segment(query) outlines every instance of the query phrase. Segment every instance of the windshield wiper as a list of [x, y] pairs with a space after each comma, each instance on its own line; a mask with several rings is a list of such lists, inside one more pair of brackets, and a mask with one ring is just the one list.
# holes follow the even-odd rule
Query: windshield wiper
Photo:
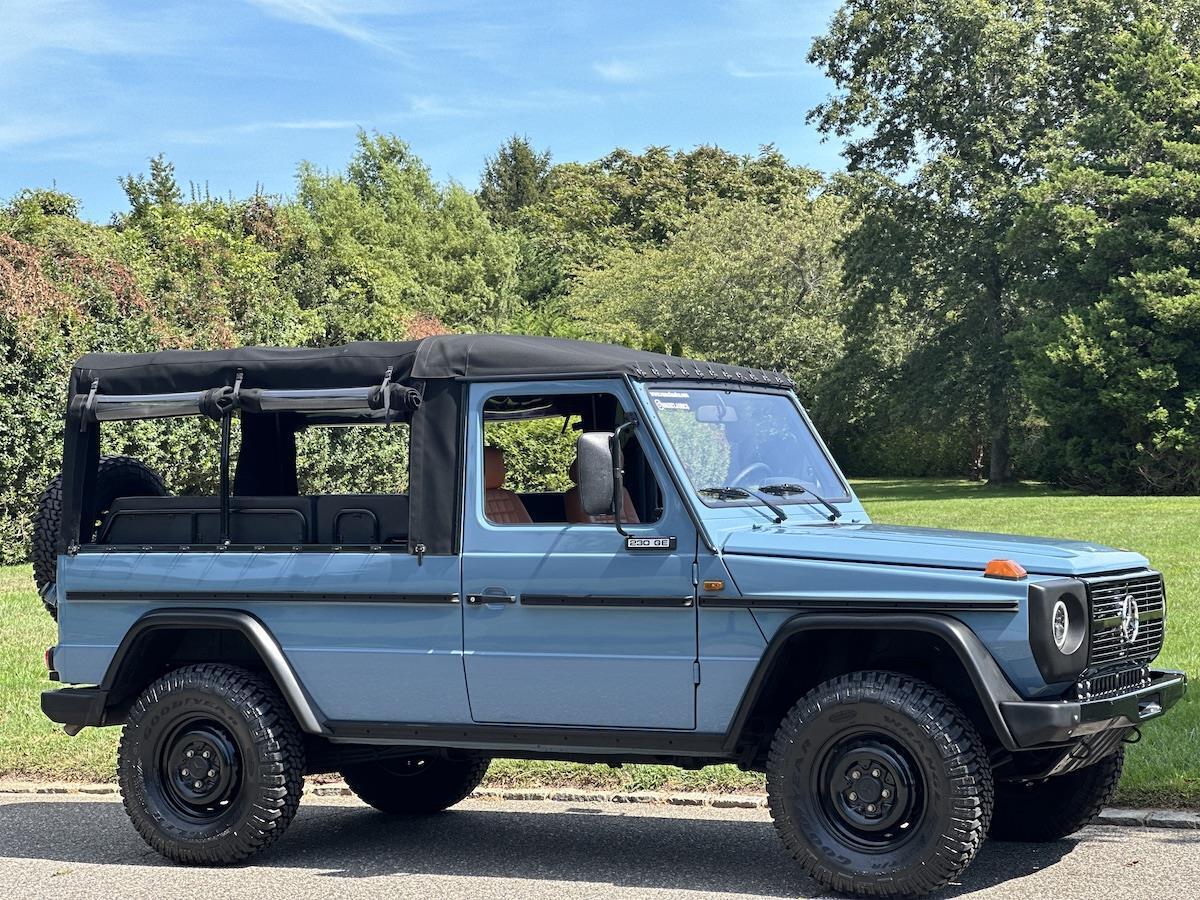
[[719, 487], [699, 488], [698, 493], [712, 495], [718, 500], [757, 499], [774, 513], [774, 524], [780, 524], [788, 518], [785, 512], [770, 500], [756, 491], [738, 486], [723, 486]]
[[761, 492], [783, 497], [792, 494], [807, 494], [811, 496], [829, 510], [828, 520], [832, 522], [841, 517], [842, 513], [839, 509], [827, 500], [802, 485], [794, 483], [785, 483], [761, 486], [757, 489]]

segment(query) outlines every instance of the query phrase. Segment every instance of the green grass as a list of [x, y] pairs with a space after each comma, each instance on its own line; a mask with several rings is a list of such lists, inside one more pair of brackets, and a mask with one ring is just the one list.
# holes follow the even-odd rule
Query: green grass
[[[997, 490], [962, 480], [861, 480], [855, 484], [874, 521], [1087, 539], [1143, 552], [1166, 575], [1170, 601], [1168, 639], [1159, 663], [1195, 672], [1200, 671], [1200, 570], [1196, 566], [1196, 546], [1200, 541], [1200, 498], [1093, 497], [1026, 483]], [[40, 715], [38, 693], [47, 686], [41, 652], [55, 640], [52, 622], [44, 615], [32, 587], [29, 566], [0, 568], [0, 777], [72, 780], [113, 780], [116, 729], [89, 729], [71, 739]], [[1130, 748], [1120, 799], [1126, 804], [1200, 807], [1200, 706], [1190, 696], [1166, 717], [1147, 726], [1143, 742]], [[489, 772], [489, 783], [500, 787], [567, 786], [613, 790], [697, 790], [731, 792], [762, 790], [762, 778], [725, 765], [691, 773], [665, 766], [627, 766], [619, 769], [563, 763], [498, 761]]]

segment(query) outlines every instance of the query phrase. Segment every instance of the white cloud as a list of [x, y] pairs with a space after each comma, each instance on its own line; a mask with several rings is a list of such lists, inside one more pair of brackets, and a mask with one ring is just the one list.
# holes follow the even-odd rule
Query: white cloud
[[76, 122], [66, 123], [61, 119], [23, 118], [17, 117], [0, 121], [0, 149], [6, 149], [72, 137], [87, 133], [89, 129]]
[[[144, 18], [123, 9], [117, 14], [94, 0], [7, 0], [3, 5], [3, 20], [0, 26], [0, 62], [8, 63], [63, 52], [92, 56], [167, 53], [175, 44], [174, 34], [181, 33], [162, 15]], [[0, 86], [5, 80], [0, 69]]]
[[606, 62], [600, 62], [593, 64], [593, 69], [602, 79], [612, 82], [625, 83], [638, 80], [642, 75], [642, 71], [637, 67], [627, 62], [619, 60], [611, 60]]
[[325, 131], [358, 129], [361, 125], [354, 120], [342, 119], [298, 119], [296, 120], [268, 120], [219, 126], [203, 129], [171, 132], [167, 134], [167, 139], [173, 143], [188, 144], [204, 144], [213, 143], [233, 136], [258, 134], [276, 131]]
[[777, 64], [765, 63], [750, 67], [731, 61], [726, 63], [726, 71], [730, 76], [740, 79], [795, 78], [804, 77], [807, 73], [801, 65]]
[[364, 19], [371, 15], [388, 11], [388, 7], [373, 3], [350, 0], [247, 0], [253, 5], [276, 17], [337, 34], [357, 42], [386, 49], [390, 49], [377, 30], [371, 29]]

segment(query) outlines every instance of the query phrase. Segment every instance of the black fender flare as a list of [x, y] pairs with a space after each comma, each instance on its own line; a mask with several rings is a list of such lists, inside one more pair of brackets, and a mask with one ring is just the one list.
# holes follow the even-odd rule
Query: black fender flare
[[145, 613], [132, 624], [112, 657], [99, 688], [106, 698], [112, 696], [125, 663], [141, 638], [147, 633], [157, 630], [206, 629], [233, 630], [242, 634], [259, 655], [303, 732], [314, 734], [326, 734], [325, 719], [303, 686], [275, 637], [261, 620], [247, 612], [238, 610], [182, 608], [167, 610], [156, 610]]
[[1010, 751], [1020, 747], [1002, 713], [1001, 703], [1020, 703], [1023, 699], [1015, 690], [979, 637], [964, 623], [949, 616], [922, 612], [880, 614], [876, 613], [838, 612], [834, 613], [801, 613], [785, 621], [771, 638], [745, 690], [726, 733], [724, 749], [731, 755], [735, 754], [750, 715], [774, 664], [790, 639], [798, 634], [826, 630], [921, 632], [938, 637], [953, 651], [966, 672], [991, 725], [1002, 745]]

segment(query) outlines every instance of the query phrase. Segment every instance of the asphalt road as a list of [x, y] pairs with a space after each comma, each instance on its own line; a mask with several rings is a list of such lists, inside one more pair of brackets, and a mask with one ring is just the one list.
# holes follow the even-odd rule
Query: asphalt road
[[[587, 803], [469, 801], [442, 815], [404, 820], [388, 818], [348, 798], [306, 798], [286, 837], [252, 865], [231, 869], [191, 869], [166, 864], [137, 838], [116, 799], [103, 797], [14, 795], [0, 798], [0, 896], [162, 898], [410, 897], [529, 898], [819, 897], [817, 886], [793, 869], [776, 838], [765, 810]], [[960, 883], [943, 892], [942, 897], [970, 897], [1183, 900], [1200, 896], [1200, 832], [1095, 826], [1074, 839], [1046, 845], [988, 843]]]

